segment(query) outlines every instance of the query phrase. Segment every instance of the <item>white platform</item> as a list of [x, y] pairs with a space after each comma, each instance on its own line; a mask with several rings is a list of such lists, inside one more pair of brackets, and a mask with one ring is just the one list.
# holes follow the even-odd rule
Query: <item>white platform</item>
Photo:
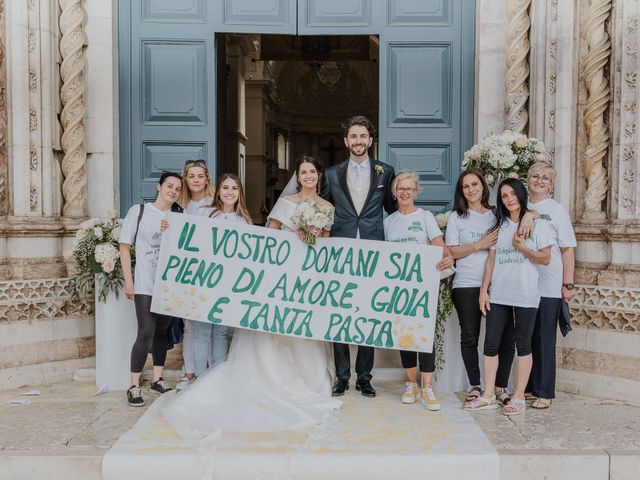
[[403, 384], [378, 383], [378, 398], [367, 400], [352, 389], [347, 393], [343, 407], [331, 420], [316, 428], [300, 432], [273, 434], [239, 434], [225, 433], [214, 435], [202, 442], [182, 440], [158, 415], [163, 405], [174, 393], [165, 395], [155, 402], [129, 432], [125, 433], [104, 457], [102, 479], [142, 478], [152, 470], [155, 480], [170, 479], [191, 479], [302, 478], [307, 479], [354, 478], [385, 479], [414, 474], [417, 478], [478, 479], [495, 479], [499, 477], [499, 457], [493, 446], [469, 414], [461, 409], [458, 400], [451, 395], [443, 399], [443, 410], [429, 413], [420, 404], [404, 405], [399, 402], [400, 391], [394, 391]]

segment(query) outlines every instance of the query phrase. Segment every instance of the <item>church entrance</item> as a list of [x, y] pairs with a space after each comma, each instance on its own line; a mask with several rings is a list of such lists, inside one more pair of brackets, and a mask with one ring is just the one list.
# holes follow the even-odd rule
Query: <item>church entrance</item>
[[[290, 177], [297, 159], [304, 154], [317, 157], [324, 169], [346, 159], [347, 150], [344, 146], [340, 125], [344, 119], [357, 114], [369, 117], [378, 126], [379, 70], [378, 37], [373, 35], [349, 36], [310, 36], [221, 34], [218, 39], [219, 49], [225, 48], [226, 71], [240, 65], [238, 79], [227, 77], [225, 83], [226, 110], [222, 119], [227, 134], [218, 136], [222, 148], [224, 161], [218, 161], [218, 171], [230, 171], [241, 174], [247, 187], [247, 198], [250, 210], [258, 223], [263, 220], [264, 212], [269, 211]], [[242, 135], [238, 136], [234, 130], [239, 118]], [[370, 153], [377, 159], [377, 141]]]
[[132, 204], [155, 197], [157, 179], [163, 170], [179, 171], [187, 158], [204, 158], [213, 172], [238, 172], [245, 182], [255, 222], [261, 222], [288, 174], [294, 158], [302, 152], [317, 155], [326, 166], [344, 157], [339, 121], [355, 113], [369, 116], [378, 129], [373, 155], [396, 168], [417, 171], [423, 191], [416, 203], [435, 212], [450, 209], [463, 152], [473, 144], [474, 118], [474, 73], [475, 3], [464, 0], [423, 1], [411, 0], [280, 0], [272, 3], [259, 0], [149, 0], [118, 3], [120, 162], [120, 207], [123, 214]]

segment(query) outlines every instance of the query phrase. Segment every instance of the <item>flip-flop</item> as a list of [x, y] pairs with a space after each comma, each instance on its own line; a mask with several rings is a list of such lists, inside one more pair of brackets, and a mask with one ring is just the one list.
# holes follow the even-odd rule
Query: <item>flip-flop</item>
[[552, 402], [552, 399], [538, 398], [532, 403], [531, 408], [532, 408], [541, 410], [549, 408]]

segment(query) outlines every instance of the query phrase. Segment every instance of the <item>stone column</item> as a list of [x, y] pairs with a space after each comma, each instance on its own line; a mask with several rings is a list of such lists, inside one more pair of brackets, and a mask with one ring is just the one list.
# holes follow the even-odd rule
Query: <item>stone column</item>
[[62, 161], [62, 170], [64, 177], [62, 188], [64, 199], [63, 213], [65, 217], [81, 218], [87, 215], [87, 199], [86, 186], [87, 180], [85, 170], [86, 159], [84, 118], [85, 112], [84, 98], [85, 84], [83, 72], [85, 65], [84, 54], [85, 34], [83, 28], [85, 13], [81, 0], [59, 0], [61, 10], [60, 21], [60, 28], [62, 35], [60, 43], [60, 49], [62, 57], [61, 76], [63, 83], [60, 94], [63, 107], [61, 116], [62, 126], [64, 130], [62, 137], [62, 147], [64, 151], [64, 157]]
[[583, 59], [584, 80], [587, 91], [587, 98], [584, 110], [583, 121], [587, 136], [586, 150], [582, 161], [584, 181], [586, 182], [586, 191], [584, 197], [583, 219], [604, 219], [606, 215], [602, 205], [607, 196], [608, 181], [605, 163], [610, 143], [610, 137], [605, 115], [611, 98], [608, 78], [605, 71], [610, 60], [611, 44], [606, 25], [610, 15], [612, 5], [611, 0], [592, 0], [587, 12], [587, 18], [584, 29], [584, 36], [588, 45], [588, 52]]
[[572, 187], [575, 182], [575, 159], [576, 127], [575, 108], [578, 98], [578, 89], [574, 78], [579, 66], [578, 45], [575, 33], [575, 20], [578, 13], [575, 2], [559, 2], [559, 0], [545, 0], [532, 3], [532, 35], [531, 75], [530, 124], [529, 133], [538, 138], [543, 140], [547, 149], [547, 158], [556, 168], [556, 181], [554, 187], [554, 198], [567, 207], [573, 214]]
[[8, 132], [7, 117], [7, 93], [6, 70], [6, 44], [5, 37], [6, 33], [5, 24], [6, 20], [5, 13], [5, 0], [0, 0], [0, 217], [5, 217], [8, 213], [8, 166], [7, 143]]
[[639, 114], [640, 93], [637, 84], [640, 65], [639, 59], [640, 51], [640, 5], [636, 2], [618, 2], [615, 11], [615, 60], [614, 83], [615, 87], [614, 104], [614, 115], [612, 121], [613, 136], [616, 140], [613, 147], [612, 191], [613, 189], [612, 215], [614, 219], [627, 220], [640, 219], [640, 189], [638, 185], [640, 165], [639, 145], [640, 147]]
[[506, 113], [505, 128], [516, 132], [525, 133], [528, 122], [527, 104], [529, 96], [529, 68], [528, 57], [530, 48], [529, 37], [530, 24], [529, 7], [532, 0], [508, 0], [507, 7], [509, 21], [508, 25], [506, 63], [507, 67], [506, 78], [506, 102], [505, 109]]

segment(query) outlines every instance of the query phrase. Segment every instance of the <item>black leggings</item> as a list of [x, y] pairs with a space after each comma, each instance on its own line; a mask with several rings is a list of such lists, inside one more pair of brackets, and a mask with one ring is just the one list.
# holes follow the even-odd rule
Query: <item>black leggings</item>
[[[480, 287], [465, 287], [452, 289], [452, 299], [458, 315], [461, 332], [460, 344], [462, 356], [470, 385], [475, 386], [480, 385], [480, 375], [478, 345], [482, 315], [479, 305]], [[515, 349], [513, 341], [507, 339], [499, 346], [499, 365], [495, 385], [502, 389], [507, 387]]]
[[490, 310], [487, 315], [486, 331], [484, 347], [484, 355], [491, 357], [497, 356], [502, 342], [515, 343], [518, 356], [525, 356], [531, 354], [531, 342], [536, 319], [537, 308], [516, 307], [512, 306], [490, 303]]
[[131, 352], [131, 373], [138, 373], [142, 372], [149, 352], [151, 351], [154, 366], [164, 366], [168, 347], [167, 329], [170, 323], [171, 317], [151, 312], [150, 309], [152, 297], [148, 295], [140, 295], [136, 294], [134, 297], [138, 327], [137, 336]]
[[435, 370], [435, 352], [431, 353], [423, 352], [418, 352], [401, 350], [400, 352], [401, 362], [404, 369], [417, 367], [419, 360], [419, 369], [421, 373], [433, 373]]

